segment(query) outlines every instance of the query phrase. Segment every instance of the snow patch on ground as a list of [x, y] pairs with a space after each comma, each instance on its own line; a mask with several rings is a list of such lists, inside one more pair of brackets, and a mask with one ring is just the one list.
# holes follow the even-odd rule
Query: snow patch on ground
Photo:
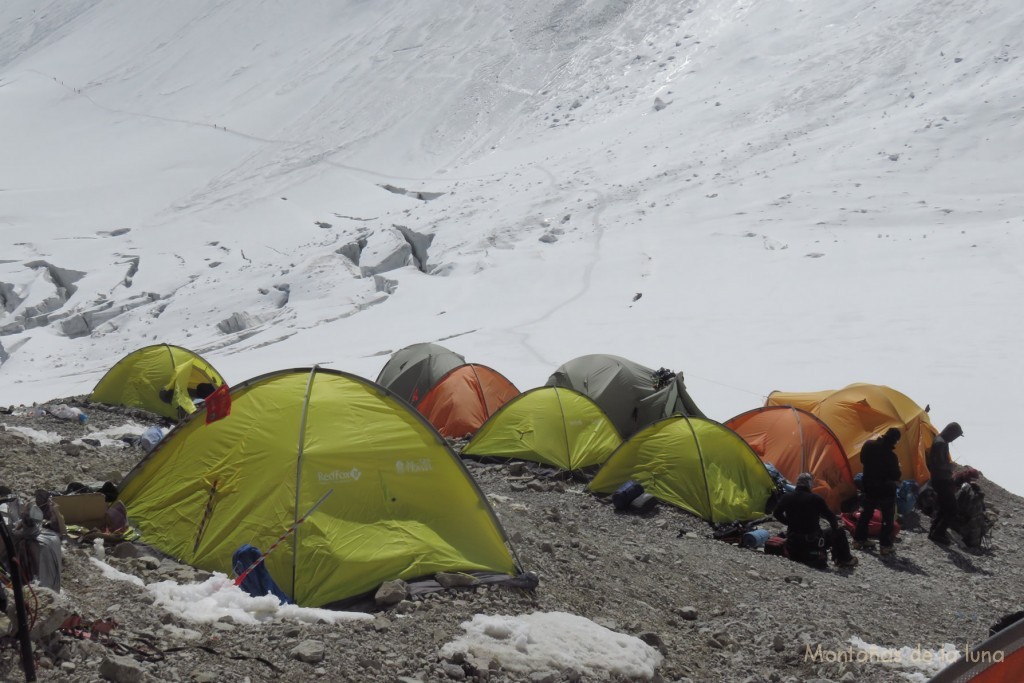
[[226, 616], [231, 617], [236, 623], [255, 624], [276, 621], [289, 621], [309, 623], [335, 623], [373, 619], [369, 614], [300, 607], [295, 605], [282, 605], [274, 596], [253, 597], [234, 585], [233, 580], [221, 573], [215, 573], [208, 580], [195, 584], [181, 584], [171, 581], [163, 581], [151, 584], [146, 587], [155, 596], [155, 604], [189, 621], [200, 623], [213, 623]]
[[496, 661], [505, 669], [518, 672], [562, 671], [571, 669], [587, 677], [604, 678], [612, 674], [638, 679], [651, 679], [663, 656], [658, 651], [637, 638], [610, 630], [583, 617], [561, 612], [552, 612], [512, 616], [476, 614], [472, 620], [461, 624], [467, 634], [443, 646], [441, 652], [444, 657], [450, 659], [457, 653], [463, 653], [475, 666], [486, 669], [490, 661]]

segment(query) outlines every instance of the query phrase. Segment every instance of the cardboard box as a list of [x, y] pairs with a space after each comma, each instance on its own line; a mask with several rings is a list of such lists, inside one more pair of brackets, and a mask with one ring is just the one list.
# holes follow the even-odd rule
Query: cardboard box
[[82, 494], [58, 496], [51, 497], [51, 503], [57, 506], [63, 518], [65, 524], [82, 526], [90, 529], [97, 528], [103, 529], [106, 524], [107, 503], [104, 494], [100, 493]]

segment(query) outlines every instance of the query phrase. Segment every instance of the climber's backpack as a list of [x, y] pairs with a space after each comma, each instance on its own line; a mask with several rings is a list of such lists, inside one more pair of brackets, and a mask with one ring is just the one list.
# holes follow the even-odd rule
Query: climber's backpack
[[969, 482], [962, 485], [956, 495], [957, 509], [958, 514], [956, 523], [953, 527], [959, 534], [967, 547], [979, 547], [991, 535], [991, 530], [994, 525], [994, 515], [986, 509], [983, 493], [979, 485], [973, 482]]

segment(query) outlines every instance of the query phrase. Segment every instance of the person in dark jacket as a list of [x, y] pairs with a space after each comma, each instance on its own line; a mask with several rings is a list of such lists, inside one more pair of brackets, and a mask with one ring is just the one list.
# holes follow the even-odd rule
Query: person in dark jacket
[[948, 444], [963, 435], [963, 430], [957, 422], [950, 422], [934, 440], [928, 452], [926, 461], [931, 477], [930, 483], [937, 496], [938, 512], [931, 525], [928, 537], [932, 541], [942, 545], [949, 545], [951, 540], [948, 534], [948, 528], [956, 519], [958, 510], [956, 496], [956, 486], [953, 479], [953, 471]]
[[[822, 497], [812, 492], [813, 476], [809, 473], [802, 473], [797, 480], [795, 490], [783, 495], [774, 510], [775, 518], [787, 525], [786, 540], [786, 549], [790, 559], [821, 568], [827, 565], [827, 559], [821, 551], [830, 547], [833, 561], [839, 567], [853, 567], [858, 561], [851, 554], [844, 530], [839, 527], [837, 518]], [[831, 527], [823, 533], [819, 521], [824, 518]]]
[[868, 527], [876, 509], [881, 509], [882, 527], [879, 537], [880, 554], [887, 555], [893, 553], [893, 538], [896, 494], [902, 474], [898, 458], [894, 449], [901, 437], [900, 431], [896, 428], [890, 428], [882, 436], [864, 443], [860, 455], [863, 472], [863, 500], [861, 513], [853, 536], [855, 549], [864, 549], [871, 546], [867, 539]]

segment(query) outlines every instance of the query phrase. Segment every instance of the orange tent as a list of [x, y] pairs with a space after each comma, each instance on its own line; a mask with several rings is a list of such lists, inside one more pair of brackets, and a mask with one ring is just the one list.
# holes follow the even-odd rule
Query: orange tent
[[1024, 669], [1024, 618], [998, 631], [980, 645], [968, 647], [961, 657], [930, 679], [928, 683], [1019, 683]]
[[838, 438], [826, 424], [809, 412], [789, 406], [769, 406], [754, 409], [741, 414], [724, 423], [744, 439], [763, 462], [770, 463], [788, 480], [794, 483], [801, 472], [809, 472], [815, 476], [814, 492], [822, 496], [834, 512], [839, 512], [841, 502], [857, 494], [853, 476], [846, 454]]
[[771, 406], [782, 405], [800, 408], [812, 413], [824, 422], [838, 437], [847, 455], [853, 474], [861, 473], [860, 452], [865, 442], [882, 434], [891, 427], [899, 428], [901, 438], [895, 450], [899, 458], [903, 479], [914, 479], [921, 485], [931, 479], [924, 458], [937, 433], [926, 412], [905, 395], [887, 386], [857, 383], [838, 390], [799, 393], [771, 392], [765, 405]]
[[491, 415], [520, 392], [507, 378], [487, 366], [476, 364], [466, 364], [451, 370], [436, 382], [416, 407], [444, 437], [461, 438], [476, 432]]

